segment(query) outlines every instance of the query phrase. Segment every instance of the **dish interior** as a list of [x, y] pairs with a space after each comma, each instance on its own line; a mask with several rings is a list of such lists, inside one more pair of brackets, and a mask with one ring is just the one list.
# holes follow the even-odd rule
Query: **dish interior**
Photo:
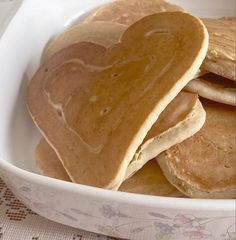
[[[27, 85], [40, 63], [40, 57], [47, 42], [59, 33], [63, 31], [74, 23], [78, 23], [96, 7], [107, 2], [106, 0], [99, 1], [91, 0], [87, 4], [83, 4], [83, 1], [67, 1], [27, 0], [23, 5], [19, 12], [10, 24], [9, 27], [3, 36], [2, 43], [6, 46], [1, 53], [0, 59], [0, 63], [4, 62], [6, 68], [3, 72], [5, 82], [0, 92], [3, 100], [4, 108], [0, 122], [0, 132], [1, 136], [0, 145], [0, 157], [18, 167], [28, 171], [37, 173], [34, 157], [34, 149], [41, 136], [31, 119], [27, 110], [25, 98]], [[172, 2], [177, 4], [194, 14], [201, 17], [218, 17], [234, 15], [235, 4], [234, 0], [227, 0], [227, 4], [222, 0], [214, 1], [214, 6], [211, 1], [202, 0], [196, 1], [182, 0], [173, 0]], [[23, 17], [23, 11], [26, 11], [26, 4], [31, 10], [27, 19], [31, 16], [32, 21], [27, 23], [27, 28], [22, 25], [26, 23], [26, 18]], [[20, 23], [17, 22], [21, 22], [17, 29], [13, 29]], [[3, 60], [1, 56], [8, 56]], [[13, 39], [15, 33], [17, 38]]]

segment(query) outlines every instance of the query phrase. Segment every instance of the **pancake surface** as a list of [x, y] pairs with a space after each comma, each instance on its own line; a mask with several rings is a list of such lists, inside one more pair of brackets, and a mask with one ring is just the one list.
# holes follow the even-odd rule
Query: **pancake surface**
[[[135, 156], [129, 165], [126, 174], [125, 179], [127, 179], [137, 171], [148, 161], [155, 157], [160, 153], [172, 146], [184, 140], [192, 135], [202, 127], [205, 117], [205, 113], [201, 106], [196, 109], [195, 105], [200, 105], [196, 95], [185, 92], [181, 92], [169, 105], [161, 115], [159, 120], [155, 123], [136, 153]], [[75, 26], [60, 35], [53, 41], [50, 44], [46, 50], [44, 55], [44, 59], [48, 59], [57, 52], [65, 47], [77, 42], [86, 41], [97, 43], [108, 48], [112, 44], [117, 43], [125, 29], [125, 26], [117, 23], [99, 22], [90, 22], [84, 24]], [[187, 115], [194, 115], [196, 119], [189, 119]], [[189, 124], [193, 124], [190, 131], [187, 130]], [[182, 126], [184, 134], [179, 134]]]
[[236, 169], [236, 163], [235, 159], [236, 153], [236, 114], [235, 107], [225, 105], [204, 100], [202, 102], [207, 114], [207, 119], [205, 124], [201, 130], [192, 137], [173, 147], [157, 157], [158, 162], [168, 180], [183, 193], [188, 196], [198, 198], [236, 198], [236, 177], [235, 173]]
[[[202, 66], [202, 71], [211, 72], [229, 79], [236, 81], [236, 51], [235, 53], [236, 45], [236, 17], [225, 17], [220, 19], [202, 19], [208, 30], [210, 35], [210, 40], [209, 51], [205, 60]], [[120, 23], [128, 26], [146, 16], [149, 15], [160, 12], [185, 11], [181, 7], [171, 4], [164, 0], [152, 0], [148, 1], [144, 0], [131, 0], [129, 1], [123, 0], [112, 2], [96, 10], [90, 15], [85, 19], [85, 22], [102, 21], [112, 22], [116, 23]]]
[[104, 46], [108, 47], [119, 41], [120, 38], [126, 28], [126, 26], [117, 23], [101, 22], [89, 22], [91, 23], [86, 23], [73, 26], [63, 33], [51, 41], [46, 48], [43, 57], [43, 62], [47, 61], [56, 53], [70, 45], [80, 42], [84, 42], [84, 41], [96, 43]]
[[[136, 153], [135, 156], [127, 168], [125, 179], [129, 178], [131, 176], [150, 160], [155, 157], [160, 153], [172, 146], [184, 140], [192, 135], [201, 128], [205, 119], [205, 113], [196, 95], [185, 92], [181, 92], [168, 106], [162, 113], [151, 129]], [[59, 36], [49, 45], [44, 54], [44, 59], [48, 59], [58, 51], [74, 43], [85, 40], [103, 45], [107, 47], [113, 43], [117, 43], [125, 29], [124, 25], [114, 23], [100, 22], [91, 22], [76, 26], [75, 26]], [[47, 147], [43, 146], [48, 143], [44, 140], [38, 147], [39, 151], [42, 153], [45, 147], [45, 155], [50, 155], [50, 152], [47, 154]], [[182, 129], [183, 133], [179, 134]], [[189, 127], [190, 123], [193, 125]], [[41, 168], [43, 171], [43, 166]], [[42, 151], [40, 151], [41, 147]]]
[[125, 179], [129, 178], [137, 171], [143, 167], [147, 162], [155, 157], [172, 146], [190, 137], [200, 130], [205, 122], [205, 112], [199, 99], [197, 95], [182, 91], [177, 96], [165, 109], [161, 114], [148, 133], [143, 142], [140, 146], [136, 152], [134, 157], [128, 166], [126, 173]]
[[137, 149], [160, 114], [165, 108], [196, 73], [206, 55], [208, 44], [208, 36], [204, 25], [196, 18], [188, 14], [177, 13], [160, 13], [145, 18], [128, 28], [122, 37], [121, 42], [107, 49], [101, 46], [90, 43], [78, 43], [63, 50], [57, 54], [39, 70], [29, 85], [27, 97], [28, 105], [32, 118], [57, 154], [70, 177], [74, 182], [112, 189], [116, 189], [124, 179], [125, 172]]
[[144, 194], [149, 195], [163, 196], [176, 197], [183, 197], [184, 195], [180, 192], [173, 186], [167, 181], [155, 159], [150, 161], [143, 167], [143, 168], [136, 173], [130, 178], [123, 182], [119, 189], [119, 191], [134, 193]]
[[117, 0], [119, 1], [114, 1], [103, 6], [99, 8], [89, 15], [84, 21], [85, 22], [102, 21], [113, 22], [127, 25], [128, 26], [134, 23], [144, 17], [153, 14], [161, 12], [166, 12], [185, 11], [180, 7], [175, 5], [168, 2], [164, 0], [132, 0], [126, 1], [128, 0]]
[[[163, 196], [182, 197], [183, 195], [174, 187], [167, 181], [161, 170], [158, 165], [154, 159], [148, 163], [139, 171], [132, 177], [124, 182], [120, 187], [119, 190], [120, 191], [152, 195]], [[53, 150], [50, 146], [45, 140], [46, 139], [42, 139], [37, 146], [35, 151], [36, 163], [40, 173], [46, 176], [66, 181], [70, 181], [70, 179], [64, 168], [62, 164]]]
[[209, 49], [208, 53], [204, 62], [203, 63], [202, 68], [208, 71], [224, 77], [232, 80], [236, 81], [236, 50], [235, 52], [236, 46], [236, 18], [223, 18], [221, 19], [202, 19], [208, 30], [210, 38]]
[[202, 97], [203, 97], [210, 100], [234, 106], [236, 106], [236, 84], [235, 82], [222, 77], [218, 76], [214, 74], [208, 74], [196, 79], [192, 80], [185, 88], [185, 90], [196, 93]]
[[66, 181], [71, 181], [67, 173], [55, 152], [46, 141], [46, 140], [42, 138], [36, 147], [35, 152], [36, 165], [38, 169], [42, 175]]
[[[197, 96], [197, 95], [182, 91], [178, 95], [167, 107], [162, 113], [149, 132], [135, 154], [126, 171], [125, 179], [129, 178], [146, 164], [150, 160], [168, 148], [190, 137], [198, 131], [203, 125], [205, 121], [205, 112]], [[39, 168], [43, 174], [57, 178], [55, 175], [59, 172], [59, 176], [63, 176], [61, 168], [53, 170], [50, 162], [56, 165], [55, 161], [61, 161], [57, 158], [56, 160], [56, 154], [52, 155], [53, 149], [49, 150], [50, 146], [45, 140], [41, 140], [36, 149], [36, 158]], [[45, 165], [49, 161], [49, 166]], [[68, 180], [67, 173], [66, 175]], [[63, 171], [65, 173], [64, 168]]]

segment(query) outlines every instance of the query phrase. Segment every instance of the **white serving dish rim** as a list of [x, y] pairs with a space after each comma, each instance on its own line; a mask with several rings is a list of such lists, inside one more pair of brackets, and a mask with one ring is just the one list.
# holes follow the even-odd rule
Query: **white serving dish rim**
[[[20, 168], [9, 162], [0, 157], [0, 166], [7, 170], [11, 172], [16, 176], [23, 178], [30, 181], [30, 182], [39, 184], [46, 187], [50, 187], [64, 191], [63, 190], [76, 193], [103, 199], [106, 200], [114, 200], [122, 203], [131, 203], [137, 205], [143, 205], [151, 207], [156, 207], [161, 208], [193, 210], [194, 209], [202, 210], [213, 211], [217, 210], [218, 211], [224, 210], [225, 211], [230, 211], [235, 210], [235, 199], [203, 199], [181, 198], [170, 197], [154, 196], [114, 191], [73, 183], [51, 178], [34, 173], [28, 171]], [[15, 24], [17, 16], [21, 14], [21, 12], [25, 10], [28, 2], [33, 0], [24, 0], [24, 1], [14, 17], [13, 17], [8, 26], [2, 37], [7, 33], [8, 27]], [[1, 38], [0, 41], [1, 44]]]

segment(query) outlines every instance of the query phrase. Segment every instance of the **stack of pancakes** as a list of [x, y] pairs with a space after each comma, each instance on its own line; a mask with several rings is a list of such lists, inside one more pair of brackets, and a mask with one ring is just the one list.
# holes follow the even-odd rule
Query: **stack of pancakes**
[[33, 120], [43, 136], [36, 148], [35, 155], [38, 168], [43, 175], [63, 180], [110, 189], [138, 193], [165, 196], [186, 196], [198, 198], [236, 198], [236, 115], [235, 111], [236, 101], [236, 87], [235, 18], [209, 19], [200, 19], [187, 13], [180, 7], [161, 0], [146, 1], [142, 0], [119, 0], [101, 7], [90, 14], [82, 23], [75, 25], [54, 39], [47, 45], [42, 60], [42, 65], [29, 84], [27, 95], [27, 105]]

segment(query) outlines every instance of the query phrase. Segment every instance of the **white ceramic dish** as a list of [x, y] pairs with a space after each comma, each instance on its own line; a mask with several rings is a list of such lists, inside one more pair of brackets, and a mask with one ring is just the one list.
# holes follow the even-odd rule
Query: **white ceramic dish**
[[0, 0], [0, 37], [4, 30], [7, 25], [7, 24], [12, 17], [15, 13], [16, 11], [19, 7], [22, 1], [20, 0], [13, 0], [15, 1], [7, 0]]
[[[84, 1], [72, 0], [26, 0], [11, 22], [0, 40], [0, 79], [1, 83], [0, 94], [1, 109], [0, 114], [0, 175], [20, 200], [37, 213], [51, 220], [75, 227], [103, 234], [130, 239], [178, 239], [182, 240], [189, 239], [233, 239], [235, 235], [235, 200], [207, 200], [185, 199], [158, 197], [116, 192], [56, 180], [38, 175], [34, 163], [33, 153], [35, 145], [40, 137], [38, 132], [31, 120], [25, 106], [25, 91], [28, 82], [39, 65], [40, 57], [44, 46], [51, 37], [94, 8], [108, 1], [106, 0], [88, 0]], [[196, 1], [182, 0], [177, 0], [172, 2], [179, 4], [195, 14], [205, 17], [217, 17], [235, 14], [235, 0], [229, 0], [214, 0], [200, 0]]]

